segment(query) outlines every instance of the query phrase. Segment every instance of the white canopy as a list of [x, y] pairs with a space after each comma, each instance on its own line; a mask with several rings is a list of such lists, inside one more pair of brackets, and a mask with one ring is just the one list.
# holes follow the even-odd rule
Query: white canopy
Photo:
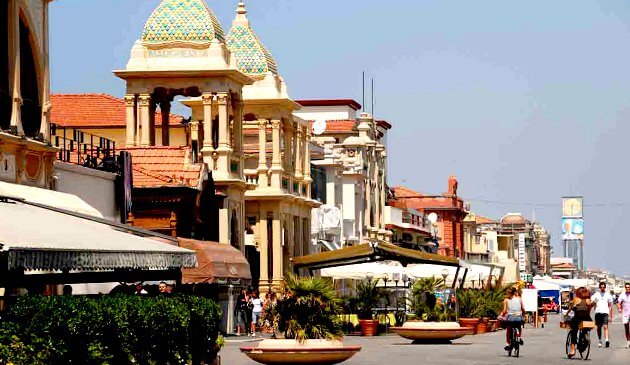
[[556, 283], [546, 281], [546, 280], [542, 279], [538, 279], [534, 278], [533, 283], [534, 287], [539, 290], [560, 290], [560, 285]]
[[[408, 276], [414, 279], [431, 277], [442, 278], [446, 274], [446, 282], [451, 284], [455, 277], [457, 268], [428, 264], [409, 264], [406, 271]], [[481, 282], [485, 282], [491, 273], [492, 268], [489, 266], [474, 264], [469, 264], [462, 262], [462, 267], [460, 270], [458, 280], [463, 279], [464, 270], [468, 267], [465, 283]]]
[[376, 279], [387, 277], [388, 280], [401, 280], [406, 269], [397, 261], [383, 261], [379, 262], [365, 263], [341, 266], [321, 269], [320, 275], [324, 277], [331, 277], [335, 279], [366, 279], [370, 277]]

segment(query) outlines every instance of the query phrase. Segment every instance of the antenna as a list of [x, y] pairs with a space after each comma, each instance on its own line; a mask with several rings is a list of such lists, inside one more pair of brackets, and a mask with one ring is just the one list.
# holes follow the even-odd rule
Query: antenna
[[365, 71], [363, 71], [362, 74], [362, 111], [365, 112]]
[[372, 78], [371, 83], [371, 112], [373, 118], [375, 114], [374, 113], [374, 78]]

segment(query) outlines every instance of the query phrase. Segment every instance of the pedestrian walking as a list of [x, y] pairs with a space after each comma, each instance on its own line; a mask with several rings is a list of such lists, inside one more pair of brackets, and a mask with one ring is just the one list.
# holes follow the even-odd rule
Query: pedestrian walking
[[252, 310], [252, 314], [251, 329], [252, 337], [255, 337], [256, 333], [256, 327], [261, 316], [263, 305], [262, 301], [254, 290], [251, 295], [250, 301]]
[[626, 282], [624, 288], [625, 286], [625, 292], [620, 294], [617, 303], [619, 312], [622, 317], [622, 321], [624, 328], [625, 332], [626, 344], [626, 348], [630, 349], [630, 282]]
[[247, 314], [249, 297], [246, 290], [242, 289], [240, 294], [238, 296], [235, 310], [237, 327], [237, 336], [241, 336], [244, 332], [248, 332], [247, 327], [248, 322], [248, 318]]
[[606, 289], [606, 283], [602, 281], [599, 285], [599, 291], [592, 295], [591, 300], [595, 305], [595, 322], [597, 327], [598, 343], [598, 347], [602, 347], [602, 327], [604, 332], [606, 348], [610, 347], [608, 323], [612, 320], [613, 314], [613, 299], [611, 294]]

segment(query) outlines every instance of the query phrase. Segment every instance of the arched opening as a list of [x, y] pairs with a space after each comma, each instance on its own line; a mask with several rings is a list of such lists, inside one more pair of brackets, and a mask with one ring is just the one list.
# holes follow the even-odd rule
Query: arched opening
[[0, 24], [4, 25], [0, 27], [0, 130], [6, 130], [10, 127], [11, 107], [11, 97], [9, 83], [9, 55], [8, 32], [8, 3], [3, 1], [3, 5], [0, 6]]
[[30, 31], [21, 18], [20, 21], [20, 85], [23, 102], [21, 109], [21, 117], [24, 134], [29, 137], [36, 137], [40, 131], [41, 121], [41, 108], [39, 94], [38, 71], [36, 65], [33, 49], [31, 43]]

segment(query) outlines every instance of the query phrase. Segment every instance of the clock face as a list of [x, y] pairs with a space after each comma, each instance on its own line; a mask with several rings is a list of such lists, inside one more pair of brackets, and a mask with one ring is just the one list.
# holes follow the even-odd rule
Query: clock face
[[568, 217], [582, 217], [582, 198], [565, 198], [563, 202], [563, 216]]

